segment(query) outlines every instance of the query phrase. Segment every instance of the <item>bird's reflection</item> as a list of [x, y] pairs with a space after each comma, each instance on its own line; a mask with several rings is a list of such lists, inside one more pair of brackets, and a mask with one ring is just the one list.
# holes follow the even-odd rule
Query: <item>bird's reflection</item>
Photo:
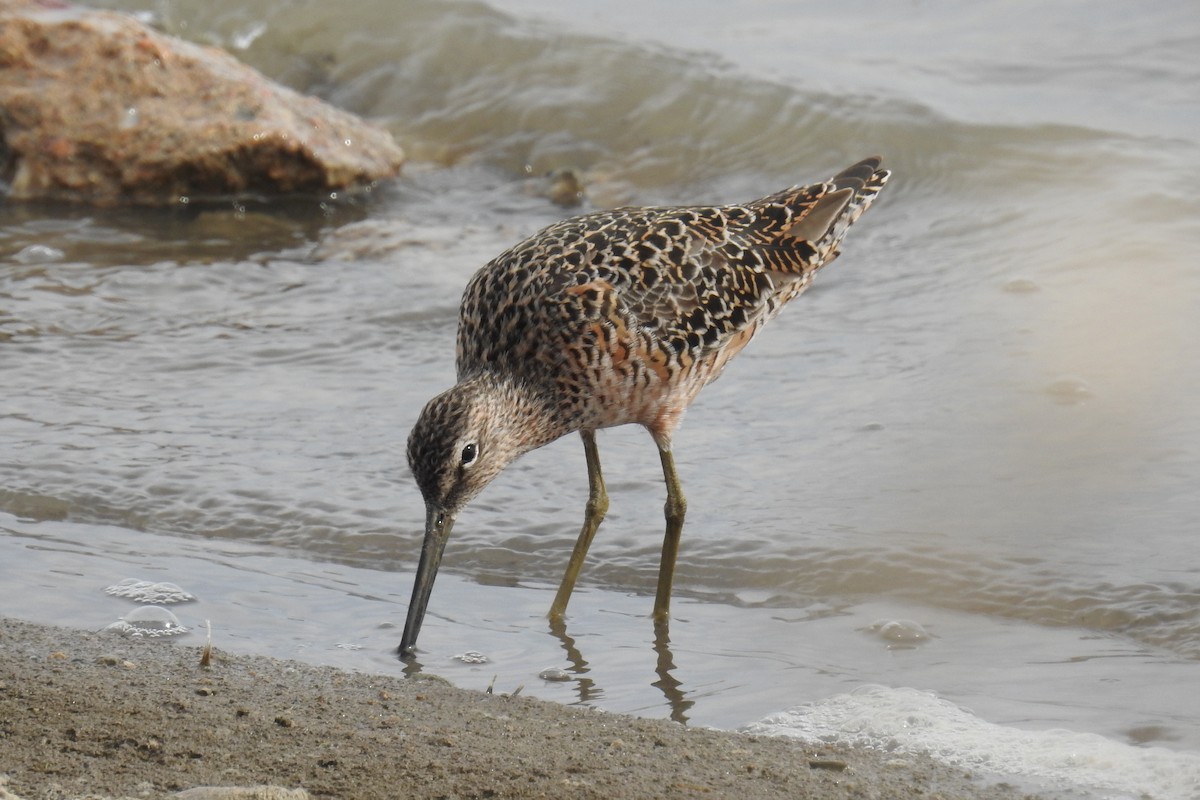
[[423, 673], [423, 666], [414, 653], [407, 653], [403, 654], [398, 654], [398, 658], [403, 664], [402, 674], [406, 677], [411, 678]]
[[656, 672], [660, 679], [652, 684], [662, 692], [671, 710], [671, 720], [685, 725], [688, 720], [687, 711], [694, 705], [694, 701], [687, 699], [687, 695], [682, 689], [682, 683], [673, 673], [676, 669], [673, 653], [670, 648], [669, 620], [661, 619], [654, 622], [654, 651], [657, 655]]
[[[686, 724], [688, 720], [687, 712], [694, 704], [682, 688], [682, 682], [673, 674], [677, 668], [670, 647], [669, 621], [663, 620], [654, 623], [653, 651], [657, 655], [655, 670], [659, 679], [651, 684], [662, 692], [670, 709], [670, 718], [677, 723]], [[603, 697], [604, 691], [587, 675], [590, 671], [589, 663], [583, 656], [574, 638], [568, 634], [565, 620], [552, 618], [549, 622], [550, 633], [558, 639], [565, 653], [570, 667], [568, 671], [576, 677], [578, 703], [585, 703]]]
[[584, 703], [603, 696], [603, 690], [587, 675], [590, 671], [589, 665], [576, 644], [576, 640], [567, 633], [565, 619], [549, 619], [549, 626], [551, 634], [557, 638], [566, 654], [566, 658], [570, 666], [569, 671], [575, 678], [578, 701]]

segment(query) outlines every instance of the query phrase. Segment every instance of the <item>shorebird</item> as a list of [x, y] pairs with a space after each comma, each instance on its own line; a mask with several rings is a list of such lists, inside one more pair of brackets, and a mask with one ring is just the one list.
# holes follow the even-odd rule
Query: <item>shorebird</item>
[[574, 431], [580, 432], [590, 484], [583, 525], [549, 615], [562, 617], [593, 537], [609, 506], [595, 436], [597, 429], [631, 423], [644, 425], [657, 446], [666, 485], [666, 528], [653, 613], [656, 619], [667, 619], [675, 564], [686, 507], [672, 452], [672, 436], [692, 400], [781, 308], [808, 287], [818, 269], [834, 260], [846, 231], [872, 203], [890, 175], [873, 156], [822, 182], [792, 188], [743, 205], [613, 209], [571, 218], [548, 227], [498, 256], [473, 275], [462, 296], [457, 337], [457, 385], [428, 401], [408, 439], [407, 459], [426, 506], [425, 534], [399, 654], [406, 657], [415, 647], [441, 558], [457, 514], [514, 459]]

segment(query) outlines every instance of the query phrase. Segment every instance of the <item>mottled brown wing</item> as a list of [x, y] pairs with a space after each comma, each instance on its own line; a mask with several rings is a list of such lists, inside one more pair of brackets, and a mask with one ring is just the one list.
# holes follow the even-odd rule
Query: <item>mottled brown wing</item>
[[790, 189], [749, 204], [712, 207], [619, 209], [577, 217], [555, 224], [496, 258], [476, 274], [464, 293], [458, 341], [459, 375], [500, 364], [519, 373], [539, 361], [543, 368], [589, 323], [615, 321], [640, 328], [669, 353], [697, 358], [766, 321], [786, 302], [805, 289], [816, 269], [833, 258], [845, 230], [871, 201], [888, 174], [878, 170], [878, 160], [863, 161], [826, 182]]
[[622, 281], [611, 281], [624, 308], [645, 328], [655, 331], [673, 345], [674, 352], [693, 351], [698, 357], [712, 349], [721, 349], [730, 338], [774, 315], [779, 307], [806, 289], [817, 270], [834, 259], [847, 229], [871, 203], [888, 178], [877, 157], [861, 161], [825, 182], [791, 188], [749, 204], [653, 210], [632, 230], [627, 226], [617, 226], [625, 242], [611, 242], [606, 250], [620, 254]]

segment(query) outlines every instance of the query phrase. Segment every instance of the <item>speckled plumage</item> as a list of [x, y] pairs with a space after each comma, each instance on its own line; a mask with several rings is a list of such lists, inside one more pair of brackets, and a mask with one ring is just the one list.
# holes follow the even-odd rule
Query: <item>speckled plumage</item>
[[[864, 160], [826, 181], [789, 189], [750, 203], [712, 207], [629, 208], [599, 212], [562, 221], [511, 248], [483, 267], [469, 282], [462, 297], [457, 344], [458, 385], [430, 401], [413, 430], [408, 445], [409, 464], [429, 508], [452, 517], [513, 459], [573, 431], [584, 431], [592, 473], [592, 430], [631, 422], [645, 425], [664, 454], [669, 454], [671, 436], [692, 400], [781, 308], [807, 288], [817, 270], [834, 259], [846, 230], [870, 205], [890, 175], [876, 158]], [[593, 494], [600, 470], [595, 456]]]

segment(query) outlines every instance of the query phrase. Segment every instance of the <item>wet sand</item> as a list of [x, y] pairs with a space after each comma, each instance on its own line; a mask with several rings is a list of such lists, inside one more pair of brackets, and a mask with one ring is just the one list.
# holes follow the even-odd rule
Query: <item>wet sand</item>
[[[1006, 800], [1029, 795], [922, 758], [835, 747], [808, 746], [787, 740], [702, 729], [559, 705], [527, 697], [464, 691], [432, 677], [407, 678], [354, 673], [267, 658], [214, 653], [209, 666], [201, 666], [201, 649], [0, 619], [0, 776], [0, 799], [160, 797], [202, 786], [274, 786], [297, 791], [277, 796], [355, 798], [643, 798], [647, 797], [828, 798], [980, 798]], [[187, 791], [183, 797], [216, 796]]]

